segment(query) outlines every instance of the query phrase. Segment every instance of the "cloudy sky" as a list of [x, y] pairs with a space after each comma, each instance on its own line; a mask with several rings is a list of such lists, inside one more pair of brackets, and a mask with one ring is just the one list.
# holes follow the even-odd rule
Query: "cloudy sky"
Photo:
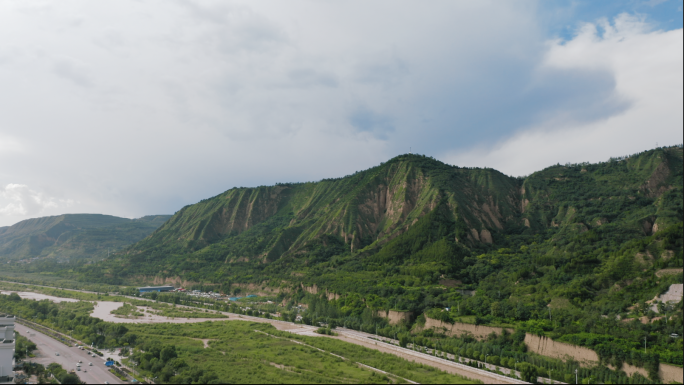
[[683, 143], [683, 41], [681, 0], [575, 1], [360, 1], [59, 0], [0, 0], [0, 227], [38, 216], [80, 212], [136, 217], [148, 214], [171, 214], [184, 206], [236, 186], [252, 186], [344, 176], [412, 150], [455, 165], [492, 167], [510, 175], [525, 175], [555, 163], [598, 161], [655, 147]]

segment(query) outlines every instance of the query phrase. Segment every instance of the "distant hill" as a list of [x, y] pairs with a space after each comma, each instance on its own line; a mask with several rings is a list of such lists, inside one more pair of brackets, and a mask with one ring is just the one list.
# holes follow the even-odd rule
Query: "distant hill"
[[172, 216], [168, 215], [147, 216], [137, 219], [131, 219], [99, 214], [66, 214], [62, 215], [30, 219], [22, 221], [12, 226], [0, 227], [0, 260], [21, 260], [35, 258], [53, 258], [61, 260], [74, 259], [89, 259], [106, 257], [108, 250], [115, 251], [132, 244], [144, 238], [150, 234]]

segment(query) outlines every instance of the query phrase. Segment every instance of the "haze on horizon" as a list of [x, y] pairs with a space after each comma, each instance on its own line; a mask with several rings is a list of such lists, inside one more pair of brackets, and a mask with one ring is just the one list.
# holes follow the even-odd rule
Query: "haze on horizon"
[[411, 2], [403, 1], [348, 2], [278, 1], [149, 0], [85, 1], [6, 0], [0, 3], [0, 171], [0, 227], [29, 218], [66, 213], [101, 213], [126, 217], [173, 213], [184, 206], [237, 186], [253, 186], [345, 176], [412, 150], [451, 164], [494, 168], [510, 175], [525, 175], [556, 163], [599, 161], [656, 147], [683, 143], [684, 41], [681, 0], [516, 2], [458, 1]]

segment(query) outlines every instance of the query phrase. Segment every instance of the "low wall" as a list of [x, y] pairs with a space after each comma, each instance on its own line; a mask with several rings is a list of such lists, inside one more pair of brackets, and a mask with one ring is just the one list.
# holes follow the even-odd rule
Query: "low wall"
[[326, 290], [324, 291], [318, 288], [316, 284], [310, 287], [309, 286], [305, 286], [302, 284], [300, 284], [301, 288], [305, 291], [311, 294], [317, 295], [321, 293], [325, 292], [326, 297], [328, 300], [339, 299], [341, 295], [334, 293], [329, 292]]
[[395, 325], [393, 324], [397, 324], [402, 321], [409, 322], [413, 313], [408, 311], [403, 311], [405, 312], [399, 311], [389, 310], [386, 314], [386, 318], [388, 318], [390, 324]]
[[[447, 336], [458, 336], [464, 333], [471, 333], [475, 339], [482, 339], [492, 333], [501, 334], [504, 328], [460, 323], [449, 324], [436, 319], [432, 319], [426, 316], [425, 329], [434, 328], [440, 329], [445, 328]], [[509, 332], [513, 333], [514, 329], [507, 329]]]
[[583, 347], [556, 341], [546, 337], [541, 337], [527, 333], [524, 341], [530, 351], [542, 355], [549, 357], [561, 359], [571, 358], [579, 362], [581, 366], [591, 366], [597, 364], [600, 360], [597, 354], [593, 350]]
[[684, 368], [679, 367], [661, 363], [659, 369], [659, 374], [660, 378], [663, 383], [668, 383], [675, 382], [684, 383]]

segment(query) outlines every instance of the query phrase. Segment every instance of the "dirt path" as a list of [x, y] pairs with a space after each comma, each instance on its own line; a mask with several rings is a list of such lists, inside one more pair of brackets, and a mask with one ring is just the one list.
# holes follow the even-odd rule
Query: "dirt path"
[[42, 300], [47, 299], [55, 303], [66, 302], [79, 302], [79, 299], [66, 298], [56, 297], [48, 295], [38, 293], [30, 292], [26, 292], [6, 291], [2, 290], [4, 291], [0, 291], [0, 294], [8, 295], [12, 293], [16, 293], [23, 299]]

